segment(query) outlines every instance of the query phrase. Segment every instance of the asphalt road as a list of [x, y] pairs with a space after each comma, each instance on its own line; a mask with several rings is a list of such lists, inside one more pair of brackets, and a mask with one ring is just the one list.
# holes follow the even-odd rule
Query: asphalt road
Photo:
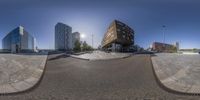
[[102, 61], [89, 61], [77, 59], [69, 57], [62, 56], [55, 59], [52, 59], [47, 62], [46, 69], [44, 76], [40, 83], [33, 89], [29, 91], [23, 93], [8, 95], [4, 95], [0, 96], [0, 100], [198, 100], [199, 96], [191, 96], [169, 92], [160, 87], [156, 81], [152, 70], [152, 66], [150, 56], [146, 55], [136, 55], [131, 57], [123, 59], [112, 60]]

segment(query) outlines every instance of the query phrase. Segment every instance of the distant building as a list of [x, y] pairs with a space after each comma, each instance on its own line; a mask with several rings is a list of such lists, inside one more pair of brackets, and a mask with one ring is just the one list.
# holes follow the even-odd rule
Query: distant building
[[30, 52], [34, 51], [34, 42], [35, 38], [31, 35], [21, 26], [17, 27], [17, 28], [13, 30], [9, 33], [3, 38], [2, 43], [3, 50], [8, 51], [13, 53], [26, 52]]
[[132, 29], [127, 25], [119, 21], [115, 20], [111, 23], [111, 24], [107, 30], [107, 32], [106, 32], [102, 41], [102, 47], [104, 50], [119, 51], [129, 51], [131, 46], [135, 45], [134, 44], [134, 30]]
[[180, 48], [179, 42], [176, 42], [175, 45], [178, 52]]
[[184, 54], [200, 54], [200, 49], [194, 48], [192, 49], [181, 49], [177, 52]]
[[61, 23], [57, 23], [55, 27], [55, 49], [58, 50], [64, 51], [69, 50], [73, 49], [72, 48], [72, 27], [69, 26], [65, 24]]
[[75, 44], [75, 43], [77, 40], [80, 41], [80, 33], [79, 32], [76, 32], [72, 33], [72, 48], [74, 48]]
[[161, 52], [170, 52], [168, 53], [172, 52], [170, 53], [174, 52], [177, 52], [177, 48], [176, 45], [173, 45], [164, 43], [154, 42], [152, 45], [152, 51]]

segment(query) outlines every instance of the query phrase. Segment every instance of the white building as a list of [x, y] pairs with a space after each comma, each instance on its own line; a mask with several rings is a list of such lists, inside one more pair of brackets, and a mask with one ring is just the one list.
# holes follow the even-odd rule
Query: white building
[[72, 27], [69, 26], [65, 24], [61, 23], [57, 23], [55, 27], [55, 49], [58, 50], [66, 51], [67, 50], [72, 50]]
[[80, 33], [79, 32], [76, 32], [72, 33], [72, 48], [74, 48], [75, 44], [75, 43], [77, 40], [80, 41]]
[[180, 48], [179, 42], [176, 42], [175, 45], [177, 49], [178, 52]]

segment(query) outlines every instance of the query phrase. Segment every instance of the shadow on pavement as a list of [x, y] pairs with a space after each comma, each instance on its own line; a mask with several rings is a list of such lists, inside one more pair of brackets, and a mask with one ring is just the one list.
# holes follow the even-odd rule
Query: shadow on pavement
[[43, 52], [39, 53], [16, 53], [16, 55], [36, 55], [34, 56], [43, 55], [48, 55], [48, 52]]
[[51, 57], [48, 59], [49, 61], [58, 59], [70, 57], [71, 56], [67, 55], [63, 54], [64, 55], [59, 55], [55, 57], [52, 57], [51, 59]]

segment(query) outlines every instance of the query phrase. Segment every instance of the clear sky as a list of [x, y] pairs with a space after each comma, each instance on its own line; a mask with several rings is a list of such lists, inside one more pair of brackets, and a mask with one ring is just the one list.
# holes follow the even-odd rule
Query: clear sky
[[[73, 32], [78, 31], [87, 35], [85, 39], [91, 45], [91, 34], [94, 34], [94, 44], [96, 48], [100, 44], [106, 30], [110, 23], [115, 19], [119, 20], [127, 24], [135, 30], [135, 43], [145, 48], [149, 47], [150, 44], [155, 41], [162, 42], [163, 40], [163, 34], [162, 25], [166, 25], [166, 29], [165, 33], [167, 43], [175, 43], [176, 41], [180, 42], [181, 48], [200, 48], [200, 10], [200, 1], [198, 0], [0, 0], [0, 40], [9, 32], [13, 29], [20, 25], [24, 26], [27, 31], [34, 36], [37, 40], [37, 44], [40, 49], [54, 49], [54, 27], [57, 22], [62, 22], [72, 27], [73, 28]], [[2, 44], [2, 41], [0, 41], [0, 49]]]

